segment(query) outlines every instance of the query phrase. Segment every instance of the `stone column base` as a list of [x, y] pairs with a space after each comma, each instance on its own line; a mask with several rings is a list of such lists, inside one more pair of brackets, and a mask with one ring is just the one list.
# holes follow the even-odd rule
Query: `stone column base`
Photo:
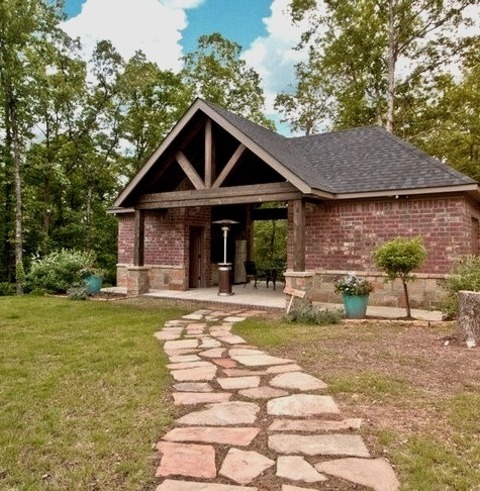
[[150, 268], [146, 267], [128, 267], [127, 270], [127, 295], [132, 296], [137, 296], [148, 292], [150, 288], [149, 273]]
[[[302, 298], [296, 298], [295, 296], [291, 307], [294, 308], [298, 305], [306, 303], [311, 304], [312, 302], [312, 297], [315, 272], [313, 271], [296, 272], [288, 270], [284, 273], [285, 281], [285, 287], [305, 292], [305, 296]], [[289, 295], [286, 300], [286, 308], [289, 306], [291, 297]]]

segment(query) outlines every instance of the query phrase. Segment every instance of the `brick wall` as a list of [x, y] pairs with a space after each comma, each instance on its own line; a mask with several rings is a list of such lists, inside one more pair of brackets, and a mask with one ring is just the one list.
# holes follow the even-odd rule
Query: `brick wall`
[[[205, 227], [204, 242], [204, 260], [205, 282], [207, 286], [211, 284], [212, 278], [210, 259], [210, 233], [211, 211], [209, 207], [196, 207], [194, 208], [176, 208], [168, 210], [154, 211], [146, 211], [144, 219], [144, 265], [149, 268], [150, 285], [152, 289], [170, 288], [177, 289], [187, 289], [189, 276], [189, 235], [191, 226]], [[133, 248], [134, 218], [133, 214], [119, 215], [119, 230], [117, 280], [117, 286], [127, 286], [126, 268], [133, 263]]]
[[459, 196], [424, 198], [402, 198], [384, 201], [356, 202], [314, 205], [309, 203], [306, 208], [306, 269], [324, 268], [330, 270], [373, 270], [372, 251], [379, 245], [397, 236], [413, 237], [419, 235], [423, 237], [428, 256], [421, 271], [429, 273], [444, 274], [449, 272], [453, 261], [457, 256], [471, 252], [471, 216], [477, 213], [466, 198]]
[[[477, 205], [465, 196], [445, 196], [443, 197], [418, 198], [412, 197], [386, 200], [315, 204], [306, 204], [306, 270], [314, 271], [312, 299], [317, 301], [340, 302], [340, 296], [334, 292], [334, 280], [349, 271], [368, 278], [376, 286], [371, 298], [371, 304], [382, 305], [403, 306], [403, 290], [400, 282], [386, 282], [383, 274], [375, 270], [372, 259], [372, 251], [379, 245], [397, 236], [422, 236], [428, 253], [427, 260], [417, 276], [418, 280], [410, 285], [412, 306], [433, 306], [442, 294], [442, 281], [449, 272], [456, 257], [471, 253], [475, 248], [472, 230], [472, 218], [480, 219]], [[291, 239], [292, 215], [289, 211], [289, 229], [288, 262], [290, 268], [293, 263], [293, 245]]]
[[121, 214], [117, 216], [118, 220], [118, 263], [123, 264], [133, 264], [134, 245], [133, 241], [134, 225], [134, 216], [132, 212], [131, 214]]

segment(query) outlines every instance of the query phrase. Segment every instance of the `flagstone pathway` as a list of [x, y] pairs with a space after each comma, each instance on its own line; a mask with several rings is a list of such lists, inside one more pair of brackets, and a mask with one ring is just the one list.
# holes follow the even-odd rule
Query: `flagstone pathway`
[[161, 481], [155, 491], [297, 491], [367, 489], [378, 491], [395, 491], [401, 487], [390, 464], [382, 459], [372, 458], [359, 432], [361, 420], [343, 418], [333, 398], [325, 394], [329, 388], [324, 382], [302, 371], [295, 361], [271, 356], [232, 333], [233, 325], [261, 312], [244, 310], [228, 311], [199, 310], [176, 320], [170, 321], [154, 336], [164, 343], [164, 349], [170, 361], [168, 367], [174, 380], [173, 399], [181, 414], [175, 422], [175, 427], [163, 436], [157, 447], [160, 459], [156, 474]]

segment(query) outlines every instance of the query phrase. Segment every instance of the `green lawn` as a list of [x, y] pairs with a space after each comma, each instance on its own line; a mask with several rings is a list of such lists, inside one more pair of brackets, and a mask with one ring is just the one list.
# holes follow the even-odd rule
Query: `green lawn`
[[143, 309], [120, 302], [76, 302], [65, 299], [28, 296], [22, 298], [0, 297], [0, 490], [133, 490], [152, 489], [156, 455], [153, 446], [171, 421], [172, 407], [166, 392], [169, 382], [163, 351], [153, 334], [168, 319], [177, 317], [183, 312], [174, 308]]
[[363, 324], [347, 324], [328, 326], [308, 326], [285, 323], [279, 320], [250, 319], [235, 326], [235, 331], [251, 343], [265, 349], [270, 353], [296, 360], [306, 372], [318, 376], [329, 384], [327, 393], [333, 395], [347, 417], [362, 417], [363, 423], [362, 432], [369, 448], [375, 457], [387, 458], [395, 467], [404, 491], [480, 491], [480, 362], [479, 349], [472, 349], [444, 340], [454, 331], [451, 324], [435, 327], [416, 327], [405, 323], [371, 322]]

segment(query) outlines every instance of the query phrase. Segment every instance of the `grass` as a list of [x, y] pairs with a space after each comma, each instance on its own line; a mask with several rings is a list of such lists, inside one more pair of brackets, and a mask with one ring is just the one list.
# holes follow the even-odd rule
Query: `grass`
[[152, 334], [167, 320], [181, 315], [179, 309], [143, 310], [117, 302], [75, 302], [63, 299], [27, 296], [22, 298], [6, 297], [0, 299], [0, 484], [1, 490], [134, 490], [151, 489], [154, 483], [154, 461], [156, 457], [153, 446], [171, 420], [171, 406], [167, 394], [169, 379], [163, 352]]
[[462, 346], [445, 346], [443, 339], [452, 334], [454, 327], [451, 323], [438, 327], [416, 327], [402, 323], [383, 323], [375, 320], [364, 324], [348, 324], [325, 326], [310, 326], [256, 318], [237, 324], [235, 330], [250, 343], [265, 349], [272, 354], [297, 360], [306, 372], [317, 376], [329, 384], [327, 391], [335, 397], [345, 417], [361, 417], [364, 422], [362, 429], [363, 435], [374, 457], [386, 458], [393, 464], [402, 484], [402, 490], [413, 491], [465, 491], [480, 490], [480, 381], [478, 377], [480, 362], [478, 350], [469, 350]]

